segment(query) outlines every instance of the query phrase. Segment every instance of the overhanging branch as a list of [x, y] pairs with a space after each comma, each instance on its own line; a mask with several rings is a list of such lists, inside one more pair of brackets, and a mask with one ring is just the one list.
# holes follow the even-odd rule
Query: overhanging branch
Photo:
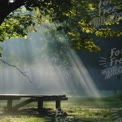
[[28, 77], [30, 76], [28, 76], [21, 70], [16, 66], [14, 65], [12, 65], [2, 59], [0, 59], [1, 62], [9, 66], [14, 68], [18, 71], [25, 77], [29, 80], [30, 83], [32, 83], [32, 80]]

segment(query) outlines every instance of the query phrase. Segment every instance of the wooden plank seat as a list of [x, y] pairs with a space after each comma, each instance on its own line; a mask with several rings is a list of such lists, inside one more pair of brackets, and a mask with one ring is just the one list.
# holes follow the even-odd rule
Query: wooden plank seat
[[[55, 101], [56, 103], [56, 108], [60, 108], [61, 106], [61, 101], [63, 100], [67, 100], [69, 99], [65, 96], [67, 95], [38, 95], [34, 94], [36, 95], [22, 94], [0, 94], [0, 100], [7, 100], [7, 110], [10, 111], [15, 111], [20, 108], [32, 102], [36, 102], [38, 103], [38, 107], [37, 105], [38, 109], [38, 110], [40, 114], [43, 109], [43, 102], [46, 101]], [[12, 104], [14, 99], [15, 100], [20, 100], [22, 98], [27, 98], [27, 99], [20, 103], [14, 106]]]

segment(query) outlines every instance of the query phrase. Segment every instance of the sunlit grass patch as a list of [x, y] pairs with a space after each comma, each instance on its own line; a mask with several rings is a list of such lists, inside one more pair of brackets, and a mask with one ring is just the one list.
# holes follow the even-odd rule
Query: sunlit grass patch
[[0, 120], [0, 122], [44, 122], [48, 121], [44, 118], [31, 116], [4, 116], [6, 117], [1, 117]]

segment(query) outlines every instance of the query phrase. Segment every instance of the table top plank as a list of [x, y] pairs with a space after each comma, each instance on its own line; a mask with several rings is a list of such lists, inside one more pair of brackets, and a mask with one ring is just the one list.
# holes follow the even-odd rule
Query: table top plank
[[53, 99], [51, 100], [59, 99], [66, 100], [67, 99], [66, 95], [48, 95], [34, 94], [0, 94], [0, 100], [4, 100], [13, 99], [14, 100], [24, 98], [35, 98], [39, 99], [37, 98], [45, 100], [51, 99], [49, 100]]

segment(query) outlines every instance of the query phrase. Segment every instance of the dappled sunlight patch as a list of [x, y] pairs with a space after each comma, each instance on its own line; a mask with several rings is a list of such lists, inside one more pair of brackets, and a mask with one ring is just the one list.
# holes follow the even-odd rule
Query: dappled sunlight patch
[[0, 122], [43, 122], [47, 120], [44, 118], [39, 118], [31, 116], [30, 117], [26, 116], [8, 116], [0, 118]]

